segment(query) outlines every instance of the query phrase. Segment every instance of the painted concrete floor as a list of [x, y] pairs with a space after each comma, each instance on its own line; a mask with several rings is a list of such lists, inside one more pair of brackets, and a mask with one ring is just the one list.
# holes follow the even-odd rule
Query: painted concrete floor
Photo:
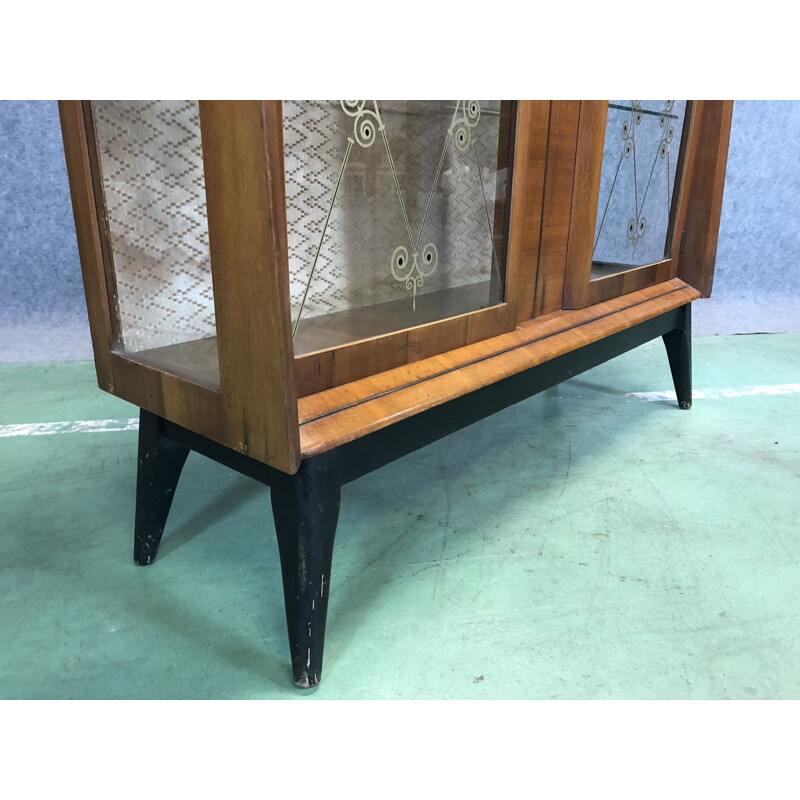
[[695, 338], [695, 388], [701, 392], [690, 412], [652, 394], [672, 389], [661, 342], [651, 343], [450, 437], [345, 487], [334, 559], [323, 681], [305, 694], [291, 685], [277, 550], [267, 489], [193, 453], [187, 463], [156, 564], [140, 569], [132, 561], [136, 430], [77, 432], [82, 426], [39, 428], [50, 435], [23, 435], [15, 425], [93, 420], [128, 420], [137, 409], [96, 389], [91, 363], [0, 364], [0, 698], [800, 698], [798, 627], [800, 600], [800, 334]]

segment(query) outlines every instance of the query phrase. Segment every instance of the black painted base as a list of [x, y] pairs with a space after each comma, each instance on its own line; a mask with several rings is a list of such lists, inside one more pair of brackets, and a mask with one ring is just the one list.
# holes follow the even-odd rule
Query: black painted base
[[281, 475], [272, 487], [271, 498], [281, 563], [286, 613], [294, 681], [299, 688], [309, 688], [318, 684], [321, 673], [334, 539], [340, 507], [340, 485], [336, 461], [336, 451], [303, 462], [295, 476]]
[[166, 435], [164, 431], [166, 421], [142, 409], [140, 415], [134, 549], [134, 561], [142, 566], [151, 564], [155, 559], [180, 475], [190, 450], [187, 446], [180, 444]]
[[682, 310], [681, 326], [663, 335], [663, 339], [667, 353], [678, 403], [680, 408], [686, 410], [690, 409], [692, 404], [692, 366], [691, 343], [691, 305], [687, 304]]
[[402, 421], [322, 455], [302, 461], [298, 474], [288, 475], [141, 409], [134, 553], [136, 564], [145, 565], [154, 562], [182, 468], [191, 449], [271, 487], [271, 499], [280, 555], [294, 684], [304, 689], [320, 682], [333, 549], [342, 485], [472, 423], [606, 361], [658, 336], [663, 336], [680, 408], [691, 407], [691, 307], [686, 305], [550, 361]]

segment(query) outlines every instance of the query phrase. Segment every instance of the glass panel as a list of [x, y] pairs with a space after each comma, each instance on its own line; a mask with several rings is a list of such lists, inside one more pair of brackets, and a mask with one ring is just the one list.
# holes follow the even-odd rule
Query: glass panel
[[676, 170], [684, 124], [686, 101], [622, 101], [609, 102], [593, 253], [592, 280], [669, 258], [666, 247], [672, 205], [677, 194], [675, 190]]
[[506, 162], [511, 104], [502, 101], [369, 101], [284, 101], [283, 109], [289, 260], [295, 354], [302, 353], [421, 324], [486, 307], [503, 301], [503, 218], [509, 173]]
[[207, 215], [198, 103], [194, 101], [94, 101], [94, 119], [112, 260], [116, 279], [121, 334], [117, 347], [157, 366], [166, 367], [213, 385], [218, 385], [215, 317], [209, 253]]

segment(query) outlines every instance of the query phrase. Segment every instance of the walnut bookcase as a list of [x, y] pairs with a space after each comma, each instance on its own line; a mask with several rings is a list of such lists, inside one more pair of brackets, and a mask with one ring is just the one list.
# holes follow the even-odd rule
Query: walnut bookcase
[[62, 127], [99, 387], [141, 407], [134, 555], [137, 564], [153, 563], [186, 456], [196, 451], [269, 485], [281, 560], [294, 682], [308, 688], [320, 680], [334, 538], [342, 485], [451, 432], [649, 340], [663, 336], [680, 408], [691, 407], [691, 302], [711, 291], [732, 108], [729, 101], [233, 101], [129, 102], [61, 101]]

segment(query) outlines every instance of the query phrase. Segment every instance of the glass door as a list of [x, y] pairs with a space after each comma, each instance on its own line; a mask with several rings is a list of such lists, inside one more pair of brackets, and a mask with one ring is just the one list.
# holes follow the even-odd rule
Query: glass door
[[322, 101], [299, 100], [282, 103], [289, 268], [294, 352], [296, 356], [427, 324], [503, 303], [505, 274], [504, 215], [510, 185], [507, 161], [511, 103], [491, 100], [395, 101], [362, 100]]
[[578, 308], [638, 289], [676, 276], [682, 224], [685, 208], [688, 156], [692, 144], [692, 124], [694, 105], [691, 101], [659, 100], [617, 100], [606, 102], [588, 101], [581, 104], [564, 297], [566, 308]]

